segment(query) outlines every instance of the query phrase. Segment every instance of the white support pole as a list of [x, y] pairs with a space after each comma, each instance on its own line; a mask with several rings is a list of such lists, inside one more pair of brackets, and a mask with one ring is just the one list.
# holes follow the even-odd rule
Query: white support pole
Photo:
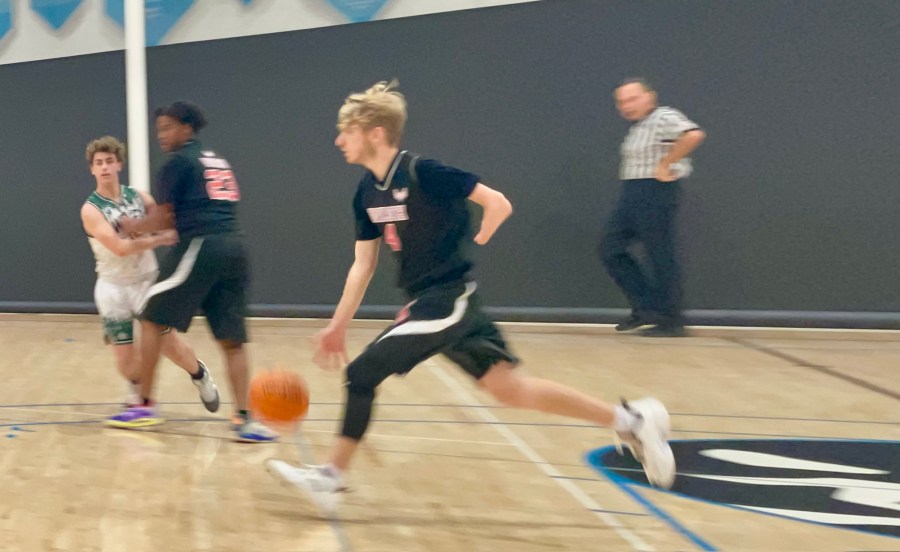
[[124, 0], [125, 30], [127, 130], [128, 165], [129, 183], [133, 188], [144, 191], [149, 191], [149, 143], [146, 59], [145, 20], [145, 0]]

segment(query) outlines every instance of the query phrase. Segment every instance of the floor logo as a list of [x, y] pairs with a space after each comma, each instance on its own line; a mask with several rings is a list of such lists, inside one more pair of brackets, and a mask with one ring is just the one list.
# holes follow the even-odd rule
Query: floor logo
[[[678, 465], [678, 475], [671, 491], [691, 498], [804, 521], [900, 537], [900, 442], [886, 441], [815, 440], [696, 440], [671, 442]], [[609, 477], [646, 485], [647, 481], [637, 462], [627, 453], [622, 457], [611, 446], [593, 451], [588, 456], [589, 463]]]

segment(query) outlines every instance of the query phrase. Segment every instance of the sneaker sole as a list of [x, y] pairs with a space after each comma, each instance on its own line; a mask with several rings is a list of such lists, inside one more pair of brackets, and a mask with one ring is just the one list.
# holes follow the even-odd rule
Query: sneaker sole
[[166, 420], [159, 418], [154, 418], [152, 419], [144, 419], [133, 422], [124, 422], [107, 420], [104, 424], [110, 427], [122, 429], [135, 429], [149, 427], [163, 424]]
[[218, 391], [214, 400], [214, 401], [210, 402], [204, 401], [201, 395], [201, 400], [204, 406], [208, 412], [214, 413], [218, 411], [220, 406], [220, 399]]
[[234, 442], [245, 443], [274, 443], [278, 441], [278, 438], [266, 439], [257, 439], [246, 437], [242, 437], [239, 435], [234, 438]]
[[667, 442], [664, 442], [665, 453], [663, 453], [671, 463], [672, 469], [672, 473], [671, 477], [666, 477], [658, 478], [657, 481], [653, 482], [655, 486], [665, 489], [670, 489], [673, 485], [676, 478], [676, 471], [677, 469], [673, 451]]

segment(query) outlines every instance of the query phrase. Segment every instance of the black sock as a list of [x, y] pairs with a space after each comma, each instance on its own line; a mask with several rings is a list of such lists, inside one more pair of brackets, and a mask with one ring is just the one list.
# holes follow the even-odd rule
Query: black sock
[[150, 407], [154, 405], [152, 399], [143, 396], [142, 401], [142, 406], [146, 407]]
[[248, 421], [249, 421], [250, 417], [248, 410], [239, 410], [238, 416], [242, 418], [243, 420]]
[[194, 380], [198, 380], [202, 379], [205, 373], [205, 369], [203, 365], [198, 362], [198, 370], [195, 374], [190, 374], [192, 379]]

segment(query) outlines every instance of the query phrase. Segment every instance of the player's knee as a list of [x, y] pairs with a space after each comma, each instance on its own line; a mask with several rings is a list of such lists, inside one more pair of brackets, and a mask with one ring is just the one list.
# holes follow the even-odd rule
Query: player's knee
[[374, 390], [386, 379], [391, 375], [395, 373], [396, 363], [379, 352], [374, 351], [370, 348], [351, 362], [348, 366], [346, 372], [346, 378], [347, 386], [353, 388]]
[[520, 378], [510, 369], [494, 367], [480, 381], [481, 385], [499, 402], [507, 406], [520, 406], [523, 401], [524, 386]]
[[226, 351], [234, 351], [242, 349], [244, 344], [241, 341], [224, 339], [225, 340], [219, 340], [221, 347]]
[[346, 371], [346, 383], [349, 393], [364, 397], [374, 397], [375, 389], [380, 381], [375, 377], [377, 373], [373, 366], [360, 362], [358, 358], [349, 364]]
[[129, 367], [135, 359], [135, 349], [132, 343], [123, 343], [121, 344], [116, 344], [113, 349], [114, 353], [114, 357], [118, 368], [120, 369]]
[[521, 406], [523, 402], [522, 399], [522, 387], [516, 384], [502, 387], [497, 387], [489, 389], [492, 395], [497, 401], [506, 406]]
[[347, 399], [345, 409], [345, 414], [341, 431], [341, 436], [357, 441], [361, 440], [369, 425], [378, 379], [371, 377], [374, 371], [372, 366], [368, 366], [355, 360], [348, 367], [346, 375]]

